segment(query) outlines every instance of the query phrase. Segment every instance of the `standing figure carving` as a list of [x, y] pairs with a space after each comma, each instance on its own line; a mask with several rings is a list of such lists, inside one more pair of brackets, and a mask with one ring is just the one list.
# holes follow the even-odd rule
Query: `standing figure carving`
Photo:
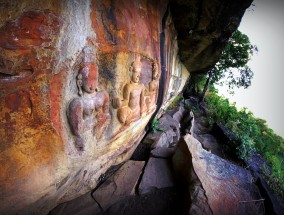
[[153, 62], [152, 65], [152, 80], [149, 84], [149, 87], [147, 95], [146, 104], [147, 102], [147, 107], [148, 111], [153, 111], [156, 107], [157, 99], [158, 95], [159, 83], [159, 73], [158, 66], [157, 62]]
[[130, 67], [129, 70], [131, 73], [131, 81], [124, 86], [123, 91], [123, 97], [122, 101], [119, 97], [114, 98], [113, 101], [113, 108], [118, 109], [117, 114], [118, 119], [122, 124], [127, 125], [132, 122], [137, 120], [140, 119], [144, 111], [144, 92], [145, 88], [143, 84], [139, 83], [141, 74], [141, 65], [140, 58], [138, 58], [133, 62], [132, 62]]
[[103, 90], [99, 91], [97, 87], [98, 87], [98, 66], [91, 60], [87, 53], [84, 57], [83, 63], [80, 64], [81, 68], [77, 76], [77, 83], [79, 98], [75, 98], [70, 102], [68, 116], [69, 121], [72, 132], [76, 136], [75, 143], [76, 147], [80, 150], [84, 150], [85, 144], [84, 133], [87, 131], [92, 130], [93, 135], [95, 135], [97, 139], [100, 139], [103, 133], [106, 129], [110, 123], [109, 104], [109, 96], [107, 92]]

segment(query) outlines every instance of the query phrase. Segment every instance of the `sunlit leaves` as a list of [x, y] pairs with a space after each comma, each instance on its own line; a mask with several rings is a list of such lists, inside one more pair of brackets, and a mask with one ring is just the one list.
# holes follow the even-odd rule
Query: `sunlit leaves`
[[216, 64], [214, 68], [213, 68], [208, 72], [212, 74], [211, 84], [215, 84], [214, 83], [222, 85], [224, 84], [228, 85], [230, 90], [233, 90], [236, 86], [237, 88], [242, 87], [246, 88], [251, 85], [251, 81], [254, 75], [252, 71], [247, 65], [248, 62], [253, 54], [258, 51], [257, 47], [251, 44], [248, 36], [244, 34], [237, 30], [232, 36], [225, 47], [219, 60]]

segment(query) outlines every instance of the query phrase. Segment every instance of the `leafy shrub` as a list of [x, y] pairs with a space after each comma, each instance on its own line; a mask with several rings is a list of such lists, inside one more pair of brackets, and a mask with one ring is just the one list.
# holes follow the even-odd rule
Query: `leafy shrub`
[[237, 153], [238, 157], [244, 160], [246, 160], [250, 153], [251, 153], [256, 150], [255, 149], [254, 145], [255, 145], [252, 139], [247, 136], [242, 136], [240, 139], [241, 141], [239, 145], [238, 145], [236, 149], [237, 149]]
[[155, 133], [159, 131], [163, 131], [163, 129], [161, 128], [159, 128], [159, 120], [158, 122], [157, 118], [154, 118], [152, 122], [151, 127], [152, 131]]
[[171, 110], [175, 108], [176, 106], [177, 108], [180, 101], [181, 101], [183, 97], [179, 95], [177, 95], [172, 101], [170, 104], [167, 108], [167, 110]]

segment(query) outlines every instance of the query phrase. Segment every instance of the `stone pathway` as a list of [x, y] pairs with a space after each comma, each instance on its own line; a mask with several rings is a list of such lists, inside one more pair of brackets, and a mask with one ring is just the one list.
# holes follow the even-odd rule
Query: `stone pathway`
[[[76, 215], [125, 214], [148, 214], [169, 214], [180, 214], [180, 203], [177, 186], [175, 182], [174, 176], [172, 168], [171, 159], [175, 151], [175, 147], [177, 142], [180, 137], [180, 125], [178, 121], [168, 114], [166, 114], [159, 119], [159, 125], [163, 131], [147, 135], [137, 149], [130, 160], [122, 165], [119, 169], [98, 187], [93, 191], [71, 201], [61, 204], [51, 211], [49, 215]], [[184, 110], [183, 109], [175, 113], [175, 118], [180, 119]]]
[[[148, 134], [137, 148], [131, 159], [125, 163], [112, 175], [93, 191], [71, 201], [61, 204], [51, 211], [49, 215], [117, 215], [152, 215], [191, 214], [258, 214], [264, 214], [264, 206], [257, 188], [253, 183], [253, 178], [248, 171], [221, 158], [223, 153], [217, 141], [212, 135], [208, 134], [208, 129], [205, 125], [204, 118], [193, 119], [189, 112], [180, 107], [164, 114], [159, 120], [159, 126], [163, 131]], [[193, 133], [183, 136], [187, 132]]]

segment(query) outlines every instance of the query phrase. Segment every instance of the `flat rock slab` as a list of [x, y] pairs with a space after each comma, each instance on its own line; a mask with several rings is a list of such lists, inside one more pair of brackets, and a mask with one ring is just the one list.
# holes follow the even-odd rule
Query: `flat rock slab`
[[[176, 215], [181, 214], [181, 207], [180, 202], [181, 202], [178, 198], [177, 192], [175, 188], [162, 188], [164, 189], [159, 189], [149, 193], [139, 196], [131, 196], [117, 202], [108, 209], [105, 214], [108, 215]], [[101, 215], [100, 213], [95, 215]]]
[[254, 201], [262, 199], [259, 193], [259, 191], [255, 184], [252, 183], [253, 179], [251, 175], [248, 171], [225, 160], [203, 149], [200, 142], [199, 142], [189, 134], [184, 137], [184, 142], [187, 146], [192, 156], [192, 161], [194, 170], [204, 189], [207, 197], [210, 208], [215, 215], [249, 214], [253, 214], [257, 215], [264, 214], [264, 208], [263, 201]]
[[165, 113], [159, 120], [159, 125], [158, 127], [162, 129], [163, 129], [164, 132], [167, 132], [168, 130], [172, 130], [176, 133], [177, 141], [180, 137], [180, 123], [171, 117], [169, 114]]
[[139, 178], [145, 163], [144, 161], [134, 161], [130, 160], [125, 163], [115, 174], [110, 177], [93, 193], [89, 192], [77, 198], [65, 203], [61, 204], [51, 211], [49, 215], [89, 215], [100, 214], [102, 211], [97, 203], [99, 203], [103, 210], [106, 211], [109, 206], [119, 200], [131, 195], [135, 194], [135, 187], [137, 182]]
[[144, 194], [152, 191], [158, 188], [160, 188], [173, 187], [174, 185], [172, 170], [170, 163], [170, 161], [166, 159], [154, 158], [150, 158], [146, 166], [141, 182], [139, 186], [139, 194]]
[[157, 158], [167, 158], [171, 157], [174, 153], [175, 149], [173, 148], [166, 148], [162, 147], [158, 147], [154, 149], [151, 152], [151, 156]]
[[174, 136], [175, 138], [176, 134], [172, 129], [170, 129], [164, 132], [157, 132], [157, 135], [155, 141], [151, 147], [152, 148], [156, 148], [160, 147], [167, 148], [171, 147], [171, 145], [172, 145], [174, 141]]
[[106, 210], [110, 205], [123, 198], [127, 196], [134, 195], [135, 193], [135, 187], [139, 178], [145, 163], [144, 161], [135, 161], [129, 160], [111, 177], [106, 180], [92, 195], [95, 200], [99, 203], [104, 210]]

